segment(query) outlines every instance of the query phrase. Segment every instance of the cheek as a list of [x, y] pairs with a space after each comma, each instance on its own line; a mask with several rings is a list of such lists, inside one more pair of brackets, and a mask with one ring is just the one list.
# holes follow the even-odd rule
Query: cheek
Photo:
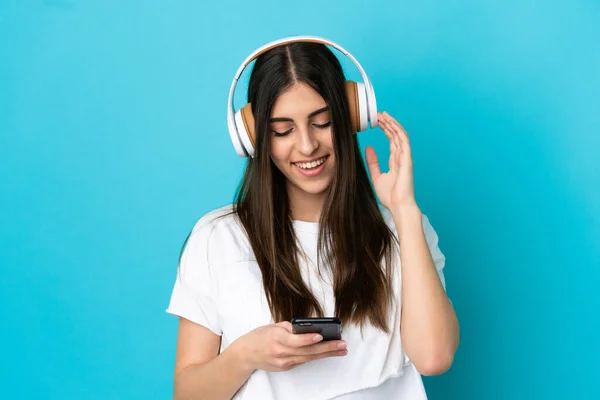
[[324, 133], [322, 141], [321, 140], [322, 145], [328, 148], [333, 150], [333, 133], [331, 129], [331, 128], [325, 133]]
[[272, 160], [277, 167], [281, 169], [283, 167], [288, 163], [288, 153], [287, 146], [282, 141], [276, 140], [272, 140], [271, 143], [270, 155]]

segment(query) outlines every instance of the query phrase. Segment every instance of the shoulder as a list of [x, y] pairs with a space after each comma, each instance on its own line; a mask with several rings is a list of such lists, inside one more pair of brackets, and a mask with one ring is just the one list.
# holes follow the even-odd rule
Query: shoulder
[[195, 224], [192, 230], [192, 235], [206, 234], [210, 234], [211, 231], [218, 226], [222, 227], [231, 225], [234, 211], [233, 210], [233, 205], [229, 204], [227, 205], [210, 211], [200, 217]]
[[201, 216], [194, 226], [186, 244], [186, 252], [200, 252], [209, 264], [213, 265], [228, 261], [238, 260], [248, 253], [250, 247], [247, 240], [244, 229], [236, 214], [232, 203], [228, 205], [212, 210]]

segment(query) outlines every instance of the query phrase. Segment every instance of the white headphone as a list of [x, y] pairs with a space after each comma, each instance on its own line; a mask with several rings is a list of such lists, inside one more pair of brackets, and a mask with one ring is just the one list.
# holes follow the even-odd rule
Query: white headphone
[[353, 130], [359, 132], [367, 129], [369, 122], [371, 129], [378, 125], [376, 99], [372, 85], [364, 70], [357, 60], [346, 50], [332, 41], [317, 36], [295, 36], [277, 40], [264, 45], [256, 50], [246, 58], [236, 73], [229, 92], [227, 118], [230, 136], [237, 154], [242, 157], [254, 157], [255, 150], [254, 119], [251, 108], [249, 103], [234, 113], [233, 104], [234, 92], [238, 81], [245, 68], [256, 58], [265, 52], [277, 46], [295, 42], [310, 42], [328, 45], [338, 50], [353, 61], [360, 72], [363, 82], [346, 81], [346, 90], [349, 103]]

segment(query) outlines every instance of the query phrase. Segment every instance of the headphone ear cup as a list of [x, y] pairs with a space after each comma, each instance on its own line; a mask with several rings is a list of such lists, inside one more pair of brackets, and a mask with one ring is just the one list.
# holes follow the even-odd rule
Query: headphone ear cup
[[249, 103], [242, 108], [236, 112], [234, 116], [239, 137], [245, 150], [251, 158], [254, 156], [255, 142], [255, 137], [254, 133], [255, 121], [252, 112], [251, 104]]
[[353, 133], [359, 132], [360, 126], [360, 113], [358, 95], [357, 83], [348, 79], [345, 83], [347, 99], [349, 107], [351, 123]]
[[347, 80], [346, 83], [346, 90], [350, 112], [352, 128], [355, 133], [363, 131], [367, 129], [369, 120], [368, 113], [366, 89], [364, 83]]
[[356, 82], [356, 89], [358, 96], [359, 122], [359, 133], [368, 129], [369, 116], [368, 113], [368, 105], [367, 94], [365, 85], [361, 82]]

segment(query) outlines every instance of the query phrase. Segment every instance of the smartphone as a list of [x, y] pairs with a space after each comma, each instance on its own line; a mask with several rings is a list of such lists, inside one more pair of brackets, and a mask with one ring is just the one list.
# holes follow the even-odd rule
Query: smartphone
[[323, 337], [323, 341], [334, 340], [340, 340], [341, 338], [342, 321], [338, 318], [318, 318], [296, 318], [292, 319], [293, 333], [295, 334], [314, 333], [318, 333]]

